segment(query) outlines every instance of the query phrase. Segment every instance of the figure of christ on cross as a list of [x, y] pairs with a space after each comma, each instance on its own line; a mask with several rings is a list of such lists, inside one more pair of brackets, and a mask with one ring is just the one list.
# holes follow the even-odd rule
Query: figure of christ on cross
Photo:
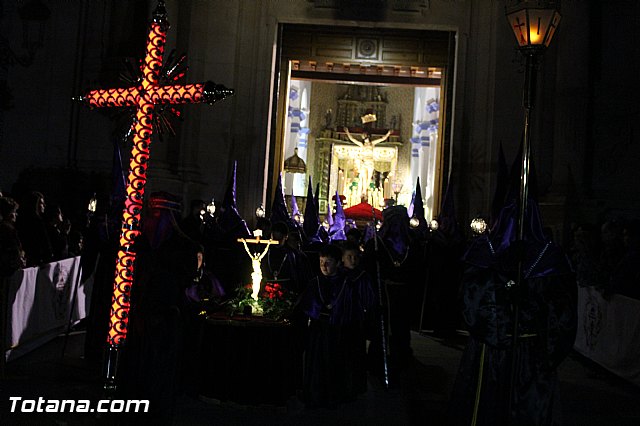
[[[259, 235], [254, 239], [247, 239], [241, 238], [237, 241], [243, 243], [245, 250], [251, 259], [252, 263], [252, 271], [251, 275], [252, 279], [252, 299], [256, 301], [258, 300], [258, 296], [261, 286], [262, 279], [261, 262], [267, 253], [271, 244], [279, 244], [279, 241], [271, 239], [267, 240], [261, 240]], [[248, 242], [258, 244], [267, 244], [262, 252], [252, 253], [249, 249], [247, 244]]]
[[370, 141], [370, 135], [367, 130], [361, 135], [362, 141], [357, 140], [349, 131], [347, 127], [343, 128], [349, 140], [360, 148], [357, 160], [358, 164], [358, 188], [361, 194], [366, 194], [370, 183], [373, 178], [374, 168], [374, 146], [387, 140], [393, 131], [389, 130], [384, 136]]
[[117, 258], [112, 300], [110, 327], [107, 339], [109, 346], [109, 354], [106, 361], [107, 386], [115, 388], [115, 377], [119, 348], [125, 343], [129, 318], [130, 295], [134, 280], [135, 251], [131, 250], [134, 240], [140, 233], [140, 218], [142, 209], [153, 128], [152, 124], [155, 104], [178, 104], [206, 102], [212, 104], [233, 94], [233, 90], [211, 82], [182, 85], [160, 85], [159, 80], [169, 23], [166, 18], [167, 14], [163, 1], [159, 1], [153, 14], [153, 18], [148, 35], [144, 62], [141, 66], [142, 75], [137, 86], [125, 88], [93, 90], [78, 99], [93, 107], [136, 107], [136, 113], [133, 125], [133, 141], [123, 214], [119, 249]]

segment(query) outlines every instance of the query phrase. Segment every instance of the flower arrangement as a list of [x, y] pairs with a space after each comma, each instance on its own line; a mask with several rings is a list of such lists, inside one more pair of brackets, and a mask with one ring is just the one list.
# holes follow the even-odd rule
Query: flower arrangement
[[282, 320], [287, 318], [293, 308], [296, 297], [295, 293], [289, 291], [276, 282], [264, 283], [264, 290], [260, 292], [257, 301], [252, 298], [252, 288], [251, 284], [238, 289], [234, 298], [229, 301], [230, 314], [233, 315], [240, 313], [245, 313], [250, 307], [253, 314], [260, 314], [264, 317], [276, 320]]
[[295, 298], [292, 292], [288, 292], [278, 283], [267, 283], [263, 292], [259, 300], [263, 310], [263, 315], [279, 320], [287, 317], [293, 308]]

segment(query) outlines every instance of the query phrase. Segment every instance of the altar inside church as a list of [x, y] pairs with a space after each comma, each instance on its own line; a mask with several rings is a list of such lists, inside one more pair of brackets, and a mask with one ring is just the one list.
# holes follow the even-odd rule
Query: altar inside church
[[[364, 202], [381, 209], [392, 201], [409, 207], [419, 176], [426, 217], [431, 218], [438, 203], [442, 150], [440, 141], [439, 86], [352, 84], [292, 78], [284, 126], [283, 145], [283, 179], [285, 196], [305, 197], [310, 176], [314, 187], [318, 185], [319, 214], [324, 215], [330, 212], [337, 193], [346, 209]], [[289, 166], [303, 164], [304, 168]]]
[[330, 177], [329, 182], [329, 194], [338, 194], [345, 197], [344, 208], [359, 204], [364, 197], [371, 205], [378, 207], [384, 206], [384, 200], [393, 196], [390, 180], [394, 178], [398, 154], [398, 146], [373, 146], [373, 157], [374, 171], [373, 176], [365, 178], [368, 182], [362, 183], [365, 179], [360, 179], [360, 175], [365, 173], [360, 164], [361, 148], [352, 144], [339, 143], [332, 144]]

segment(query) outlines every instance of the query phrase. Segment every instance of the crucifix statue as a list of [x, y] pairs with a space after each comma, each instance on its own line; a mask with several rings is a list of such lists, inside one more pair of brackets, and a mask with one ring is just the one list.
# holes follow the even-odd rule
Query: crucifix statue
[[[358, 159], [358, 170], [359, 190], [366, 193], [366, 191], [373, 177], [374, 167], [374, 147], [378, 144], [387, 140], [393, 131], [391, 129], [382, 137], [371, 140], [371, 135], [366, 126], [364, 131], [361, 135], [362, 141], [355, 138], [349, 131], [347, 127], [343, 128], [349, 140], [360, 148]], [[362, 122], [365, 126], [369, 123], [375, 122], [377, 117], [373, 114], [367, 114], [361, 117]]]
[[119, 251], [118, 251], [113, 289], [110, 325], [107, 341], [109, 346], [109, 353], [105, 362], [106, 385], [108, 389], [115, 390], [115, 378], [117, 370], [118, 351], [126, 341], [129, 314], [131, 289], [134, 284], [134, 270], [136, 254], [132, 249], [133, 242], [140, 233], [140, 220], [146, 183], [151, 141], [153, 130], [154, 106], [164, 104], [207, 103], [212, 104], [233, 94], [233, 90], [208, 82], [204, 83], [159, 85], [159, 79], [163, 61], [163, 54], [169, 27], [164, 1], [159, 1], [154, 13], [146, 43], [146, 55], [140, 68], [141, 74], [137, 85], [123, 88], [93, 90], [78, 99], [93, 107], [136, 107], [136, 112], [133, 125], [133, 142], [126, 191], [127, 195], [123, 212]]
[[[262, 279], [261, 262], [264, 257], [267, 253], [271, 244], [279, 244], [279, 241], [271, 239], [263, 240], [261, 238], [262, 230], [255, 230], [253, 235], [257, 238], [249, 239], [242, 238], [238, 239], [238, 242], [242, 242], [247, 253], [252, 261], [252, 293], [251, 297], [256, 301], [258, 300], [258, 296], [261, 286]], [[262, 252], [258, 252], [252, 253], [249, 249], [247, 243], [262, 244], [267, 244]]]

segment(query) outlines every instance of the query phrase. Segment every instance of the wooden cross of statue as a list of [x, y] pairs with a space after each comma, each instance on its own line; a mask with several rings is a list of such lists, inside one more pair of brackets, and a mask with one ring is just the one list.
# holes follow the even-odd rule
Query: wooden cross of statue
[[155, 106], [162, 104], [208, 103], [212, 104], [233, 94], [233, 90], [211, 82], [190, 84], [159, 85], [159, 76], [163, 61], [163, 54], [169, 25], [164, 1], [159, 1], [154, 13], [147, 39], [145, 60], [141, 67], [142, 75], [135, 87], [93, 90], [78, 99], [93, 107], [136, 107], [136, 113], [133, 128], [133, 141], [123, 214], [120, 241], [120, 248], [118, 252], [113, 289], [110, 325], [107, 341], [110, 349], [106, 369], [107, 378], [115, 382], [115, 370], [118, 348], [125, 343], [128, 327], [131, 289], [134, 283], [134, 269], [136, 254], [131, 249], [134, 240], [140, 233], [140, 218], [142, 209], [153, 128], [152, 124]]

